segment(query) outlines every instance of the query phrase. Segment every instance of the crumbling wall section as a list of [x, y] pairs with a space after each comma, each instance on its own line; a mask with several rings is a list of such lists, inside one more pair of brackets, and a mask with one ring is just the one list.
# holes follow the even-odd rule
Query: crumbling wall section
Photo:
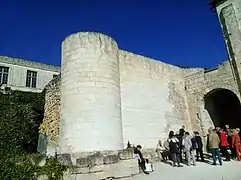
[[45, 98], [44, 117], [43, 122], [41, 126], [40, 132], [46, 134], [50, 141], [51, 141], [56, 144], [58, 144], [59, 136], [59, 132], [60, 112], [60, 91], [61, 79], [61, 75], [59, 75], [56, 77], [51, 81], [49, 83], [45, 88]]

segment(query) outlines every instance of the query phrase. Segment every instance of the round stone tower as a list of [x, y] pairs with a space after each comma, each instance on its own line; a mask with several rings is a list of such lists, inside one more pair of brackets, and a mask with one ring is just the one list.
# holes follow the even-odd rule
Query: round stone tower
[[120, 92], [120, 79], [119, 70], [118, 47], [117, 43], [111, 38], [103, 34], [91, 32], [80, 32], [68, 36], [62, 43], [62, 58], [61, 81], [61, 100], [60, 123], [60, 134], [59, 149], [60, 153], [64, 153], [73, 152], [73, 153], [82, 152], [123, 149], [123, 141]]

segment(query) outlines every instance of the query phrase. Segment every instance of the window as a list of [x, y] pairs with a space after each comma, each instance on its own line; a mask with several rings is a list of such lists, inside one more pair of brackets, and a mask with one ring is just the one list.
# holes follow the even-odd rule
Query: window
[[26, 87], [36, 88], [37, 76], [37, 72], [33, 71], [27, 70], [26, 85]]
[[0, 66], [0, 84], [7, 84], [8, 82], [9, 67]]
[[58, 76], [57, 74], [54, 74], [53, 77], [54, 78]]

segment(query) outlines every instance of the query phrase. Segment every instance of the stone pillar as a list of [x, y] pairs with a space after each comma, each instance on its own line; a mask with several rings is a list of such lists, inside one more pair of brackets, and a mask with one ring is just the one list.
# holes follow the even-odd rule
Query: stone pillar
[[220, 22], [222, 29], [229, 56], [231, 61], [230, 62], [233, 72], [233, 74], [237, 82], [237, 83], [239, 90], [240, 95], [241, 93], [241, 77], [240, 79], [241, 71], [241, 20], [241, 4], [240, 0], [226, 0], [224, 1], [220, 1], [216, 8]]
[[120, 92], [119, 60], [118, 57], [118, 44], [111, 38], [101, 33], [80, 32], [69, 36], [63, 41], [62, 46], [61, 93], [60, 129], [60, 138], [59, 149], [60, 153], [70, 153], [109, 150], [114, 150], [123, 149], [123, 139], [122, 126]]

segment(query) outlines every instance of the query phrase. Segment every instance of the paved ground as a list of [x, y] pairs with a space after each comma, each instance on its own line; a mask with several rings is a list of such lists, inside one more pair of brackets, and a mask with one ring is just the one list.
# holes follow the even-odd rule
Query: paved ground
[[189, 167], [185, 165], [182, 168], [172, 167], [168, 164], [160, 163], [156, 163], [155, 166], [155, 171], [149, 175], [141, 174], [127, 180], [181, 180], [241, 180], [241, 162], [233, 161], [230, 162], [225, 162], [224, 161], [223, 166], [216, 165], [218, 166], [212, 166], [207, 163], [203, 163], [199, 162], [198, 161], [197, 166], [193, 166]]

